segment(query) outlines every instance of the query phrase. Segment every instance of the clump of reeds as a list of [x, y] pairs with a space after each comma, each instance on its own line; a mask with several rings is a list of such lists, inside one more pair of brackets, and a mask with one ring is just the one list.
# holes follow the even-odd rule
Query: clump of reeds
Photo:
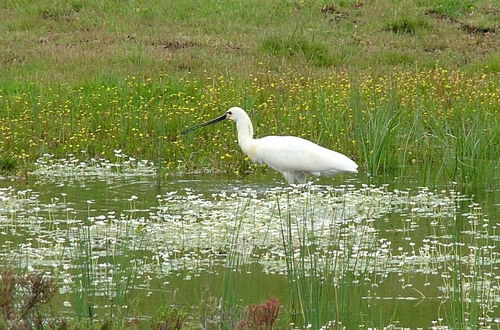
[[163, 306], [158, 310], [153, 318], [152, 323], [152, 329], [157, 330], [174, 330], [181, 329], [185, 328], [188, 319], [188, 315], [185, 311], [174, 306]]
[[497, 305], [495, 301], [498, 297], [493, 283], [495, 282], [494, 276], [495, 272], [494, 266], [497, 262], [497, 258], [493, 252], [494, 246], [490, 240], [489, 230], [495, 231], [495, 226], [491, 227], [490, 221], [484, 214], [480, 206], [476, 203], [470, 203], [469, 208], [470, 212], [462, 214], [467, 218], [459, 219], [464, 222], [450, 230], [451, 234], [450, 240], [446, 246], [449, 257], [443, 261], [443, 269], [442, 278], [443, 284], [442, 289], [445, 295], [445, 300], [443, 300], [445, 322], [453, 328], [475, 329], [488, 327], [490, 322], [494, 319], [493, 315]]

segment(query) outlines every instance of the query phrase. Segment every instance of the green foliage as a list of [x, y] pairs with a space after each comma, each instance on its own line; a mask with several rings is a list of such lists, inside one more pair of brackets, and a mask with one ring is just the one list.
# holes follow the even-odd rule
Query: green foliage
[[473, 11], [478, 2], [473, 0], [441, 0], [437, 1], [430, 1], [429, 4], [433, 10], [444, 15], [454, 17], [458, 17], [464, 14], [469, 13]]
[[[115, 321], [125, 319], [130, 309], [130, 305], [133, 301], [132, 292], [137, 275], [137, 265], [128, 258], [136, 253], [139, 253], [143, 235], [140, 231], [136, 232], [138, 239], [131, 242], [122, 243], [116, 241], [113, 246], [106, 250], [104, 257], [109, 261], [107, 264], [107, 270], [110, 274], [111, 285], [101, 288], [99, 281], [99, 270], [95, 268], [93, 260], [93, 237], [91, 231], [86, 228], [82, 228], [78, 233], [79, 238], [77, 252], [75, 256], [81, 262], [76, 280], [72, 283], [73, 299], [73, 306], [74, 312], [79, 322], [87, 327], [100, 318], [109, 320], [110, 326], [115, 325], [120, 326], [120, 322]], [[106, 308], [99, 315], [96, 305], [98, 305], [97, 294], [101, 290], [107, 290], [106, 294], [107, 300]], [[125, 255], [129, 257], [122, 257]]]
[[[236, 104], [250, 111], [257, 137], [273, 134], [297, 135], [346, 154], [361, 164], [360, 173], [405, 175], [408, 166], [422, 173], [424, 185], [453, 180], [475, 188], [495, 190], [498, 185], [500, 125], [498, 117], [500, 57], [498, 53], [497, 23], [498, 3], [488, 0], [389, 0], [373, 1], [341, 0], [283, 1], [181, 0], [167, 1], [73, 0], [33, 1], [0, 1], [0, 174], [21, 169], [48, 152], [62, 158], [72, 153], [81, 160], [100, 155], [112, 160], [114, 149], [122, 149], [127, 155], [156, 161], [168, 173], [208, 167], [229, 173], [241, 174], [258, 169], [238, 149], [233, 128], [227, 123], [185, 136], [178, 134], [183, 128], [216, 116]], [[315, 231], [306, 222], [313, 210], [303, 210], [304, 235], [290, 238], [292, 225], [290, 214], [281, 216], [290, 301], [283, 309], [290, 319], [278, 320], [288, 327], [288, 320], [319, 326], [333, 319], [352, 329], [363, 323], [361, 309], [366, 307], [355, 281], [372, 280], [366, 273], [353, 273], [323, 257], [315, 254]], [[96, 323], [97, 270], [93, 268], [91, 230], [82, 230], [77, 255], [82, 264], [73, 286], [72, 310], [79, 320], [72, 321], [76, 328], [124, 328], [128, 311], [121, 308], [131, 303], [137, 267], [112, 252], [131, 256], [140, 245], [115, 244], [101, 256], [109, 261], [113, 294], [99, 318], [114, 320]], [[481, 248], [492, 244], [482, 241], [469, 257], [474, 261], [470, 277], [461, 276], [458, 230], [449, 246], [456, 248], [452, 258], [444, 260], [442, 269], [451, 269], [450, 281], [442, 284], [449, 296], [444, 307], [447, 323], [456, 328], [476, 328], [480, 307], [474, 298], [481, 295], [481, 280], [475, 275], [494, 272], [481, 263]], [[50, 282], [4, 273], [0, 290], [2, 313], [0, 327], [35, 328], [45, 320], [38, 309], [50, 300], [53, 288]], [[205, 317], [209, 326], [232, 328], [238, 320], [238, 295], [235, 290], [241, 271], [239, 255], [235, 252], [228, 255], [221, 298], [209, 304]], [[151, 327], [173, 329], [190, 326], [186, 309], [163, 305], [151, 321]], [[338, 250], [336, 244], [349, 248], [349, 242], [341, 232], [332, 234], [332, 251]], [[236, 247], [239, 242], [239, 217], [227, 245]], [[322, 261], [329, 272], [320, 274], [316, 265]], [[302, 244], [297, 255], [291, 249], [296, 239]], [[13, 292], [6, 281], [14, 281], [21, 290]], [[26, 284], [39, 283], [37, 295]]]
[[2, 154], [0, 152], [0, 173], [6, 173], [10, 172], [14, 170], [18, 167], [18, 163], [15, 156]]
[[[491, 162], [496, 162], [498, 123], [495, 108], [498, 98], [497, 73], [449, 71], [440, 68], [417, 72], [402, 71], [387, 75], [361, 74], [331, 74], [328, 78], [316, 79], [286, 74], [272, 79], [264, 75], [240, 81], [226, 76], [200, 78], [196, 77], [161, 76], [154, 80], [131, 77], [122, 82], [106, 82], [78, 86], [58, 85], [46, 89], [33, 85], [6, 84], [0, 95], [3, 119], [0, 123], [4, 138], [0, 140], [0, 145], [4, 152], [4, 169], [30, 163], [48, 152], [62, 158], [71, 153], [81, 160], [100, 155], [113, 160], [115, 149], [121, 149], [125, 154], [161, 163], [165, 171], [187, 171], [202, 167], [215, 168], [228, 173], [243, 173], [257, 168], [241, 152], [235, 142], [234, 128], [227, 122], [186, 135], [180, 135], [181, 129], [211, 119], [231, 106], [239, 105], [248, 110], [255, 125], [255, 137], [276, 134], [300, 136], [348, 155], [364, 166], [363, 171], [386, 173], [411, 164], [428, 168], [434, 178], [459, 179], [484, 185], [491, 181]], [[374, 58], [374, 65], [383, 59]], [[434, 171], [436, 165], [442, 170]]]
[[[376, 277], [365, 268], [353, 270], [351, 266], [361, 264], [356, 253], [358, 241], [354, 236], [349, 234], [349, 219], [342, 219], [346, 224], [341, 226], [332, 225], [327, 229], [330, 239], [328, 252], [318, 253], [317, 247], [321, 245], [315, 231], [314, 225], [315, 205], [307, 199], [298, 218], [290, 212], [290, 205], [282, 205], [278, 203], [277, 210], [281, 223], [281, 231], [288, 282], [290, 314], [293, 323], [302, 328], [309, 328], [318, 329], [324, 327], [334, 328], [341, 325], [348, 328], [353, 328], [364, 322], [363, 317], [360, 312], [367, 304], [362, 298], [360, 283], [376, 282]], [[369, 240], [367, 228], [361, 224], [358, 230], [365, 233], [364, 240]], [[343, 257], [339, 259], [340, 250], [347, 251]], [[300, 228], [298, 234], [293, 228]], [[339, 210], [339, 214], [344, 214]]]
[[413, 55], [400, 51], [384, 51], [374, 55], [371, 61], [374, 65], [382, 65], [401, 66], [405, 67], [415, 63], [416, 59]]
[[393, 151], [398, 148], [397, 138], [400, 134], [398, 130], [401, 124], [400, 116], [401, 114], [396, 104], [389, 102], [382, 107], [378, 107], [374, 109], [356, 109], [355, 116], [354, 131], [358, 138], [360, 148], [366, 162], [365, 167], [371, 175], [378, 175], [383, 171], [390, 171], [397, 168], [399, 161]]
[[[342, 67], [350, 71], [374, 70], [374, 64], [381, 72], [388, 72], [398, 64], [390, 61], [373, 63], [370, 59], [381, 53], [399, 52], [415, 61], [418, 66], [438, 62], [446, 68], [459, 66], [497, 52], [498, 42], [481, 36], [498, 30], [495, 14], [499, 7], [488, 0], [396, 1], [279, 1], [261, 0], [251, 3], [227, 0], [217, 1], [172, 1], [154, 2], [141, 0], [124, 3], [118, 1], [3, 1], [0, 16], [0, 41], [5, 46], [0, 48], [0, 80], [19, 81], [25, 80], [46, 82], [120, 81], [127, 75], [153, 78], [159, 73], [194, 73], [198, 76], [225, 73], [230, 76], [244, 78], [256, 72], [271, 74], [290, 71], [321, 77], [330, 66]], [[432, 40], [441, 40], [447, 52], [432, 51], [423, 53]]]
[[318, 42], [309, 41], [303, 38], [291, 36], [292, 37], [280, 37], [274, 36], [265, 39], [262, 44], [263, 51], [275, 56], [286, 57], [302, 56], [316, 66], [321, 67], [329, 66], [333, 64], [333, 59], [329, 52], [327, 47]]
[[173, 330], [177, 330], [184, 329], [188, 319], [188, 316], [187, 312], [180, 308], [173, 306], [161, 306], [155, 313], [151, 320], [151, 329], [160, 330], [166, 329]]
[[390, 20], [386, 23], [385, 30], [400, 34], [414, 34], [420, 29], [426, 28], [428, 26], [424, 20], [414, 17], [409, 17], [403, 16], [401, 17], [397, 17]]
[[480, 60], [477, 60], [473, 63], [467, 66], [467, 70], [474, 72], [496, 73], [500, 72], [500, 54], [496, 53], [498, 54], [492, 54]]
[[[489, 220], [485, 218], [477, 204], [469, 206], [470, 210], [467, 221], [471, 224], [469, 229], [475, 234], [464, 239], [462, 230], [467, 225], [458, 220], [448, 231], [450, 243], [444, 253], [448, 252], [451, 256], [442, 262], [445, 272], [442, 277], [442, 285], [446, 300], [443, 302], [445, 321], [452, 329], [472, 329], [484, 327], [480, 320], [489, 312], [484, 303], [490, 299], [485, 293], [485, 287], [491, 285], [484, 278], [485, 274], [490, 274], [495, 272], [490, 264], [484, 262], [484, 258], [490, 249], [488, 235]], [[476, 248], [466, 251], [463, 247], [463, 241], [470, 239]], [[470, 261], [464, 263], [466, 259]]]

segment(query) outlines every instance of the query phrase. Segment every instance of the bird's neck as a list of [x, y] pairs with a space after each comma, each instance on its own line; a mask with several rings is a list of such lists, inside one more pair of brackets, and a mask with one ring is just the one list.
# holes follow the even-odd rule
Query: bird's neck
[[238, 143], [244, 153], [250, 156], [249, 153], [251, 153], [251, 149], [253, 142], [253, 128], [252, 124], [250, 120], [242, 120], [237, 122]]

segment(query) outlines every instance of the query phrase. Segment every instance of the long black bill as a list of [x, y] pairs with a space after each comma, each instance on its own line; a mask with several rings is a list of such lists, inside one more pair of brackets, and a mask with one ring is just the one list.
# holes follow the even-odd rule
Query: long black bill
[[225, 112], [224, 114], [216, 118], [204, 123], [193, 126], [182, 131], [181, 130], [181, 134], [185, 134], [190, 132], [201, 127], [207, 126], [223, 120], [226, 119], [227, 115]]

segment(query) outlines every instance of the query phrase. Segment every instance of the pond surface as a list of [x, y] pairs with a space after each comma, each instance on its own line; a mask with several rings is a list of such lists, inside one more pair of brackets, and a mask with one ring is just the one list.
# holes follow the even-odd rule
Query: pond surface
[[5, 178], [0, 181], [0, 259], [2, 264], [30, 271], [40, 271], [57, 279], [60, 293], [52, 301], [53, 308], [70, 316], [90, 314], [103, 318], [113, 316], [125, 306], [131, 317], [149, 317], [158, 306], [174, 303], [209, 314], [216, 310], [221, 297], [230, 297], [238, 307], [261, 302], [270, 296], [278, 297], [285, 310], [289, 300], [296, 299], [292, 283], [302, 274], [301, 280], [318, 276], [326, 284], [321, 286], [324, 299], [312, 302], [336, 310], [338, 323], [348, 313], [356, 313], [353, 325], [412, 327], [451, 326], [454, 304], [462, 304], [465, 318], [475, 317], [481, 326], [498, 326], [500, 321], [498, 191], [466, 190], [454, 182], [424, 188], [418, 175], [401, 178], [368, 178], [363, 174], [319, 180], [305, 187], [288, 187], [277, 173], [257, 174], [237, 178], [214, 174], [200, 174], [158, 177], [150, 172], [109, 175], [101, 173], [70, 175], [41, 172], [24, 181]]

